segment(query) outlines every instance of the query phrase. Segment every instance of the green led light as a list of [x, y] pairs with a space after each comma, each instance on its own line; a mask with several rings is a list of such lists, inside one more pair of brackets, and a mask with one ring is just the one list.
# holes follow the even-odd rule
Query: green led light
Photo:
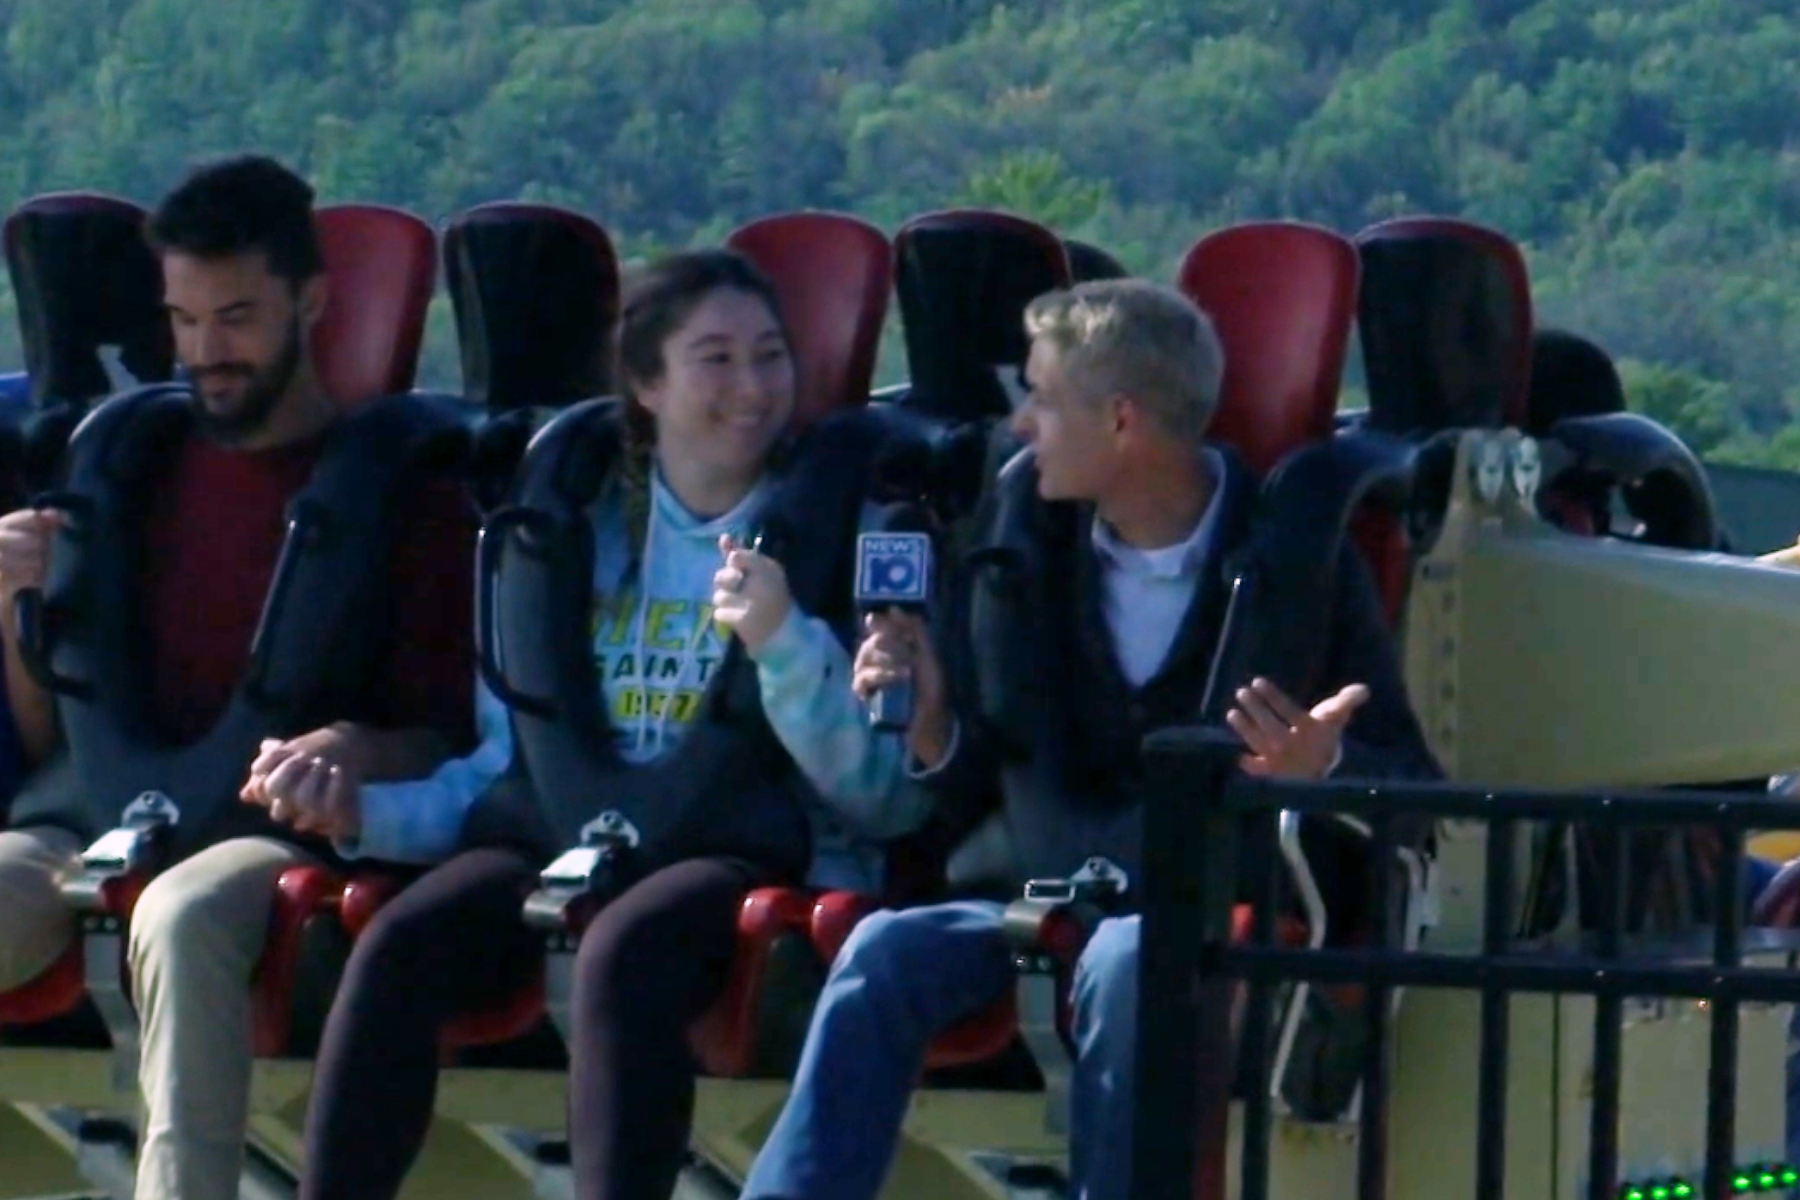
[[[1778, 1162], [1745, 1163], [1731, 1178], [1731, 1192], [1738, 1195], [1784, 1191], [1800, 1185], [1800, 1165]], [[1693, 1200], [1700, 1195], [1698, 1187], [1678, 1175], [1635, 1181], [1621, 1182], [1617, 1194], [1618, 1200]]]

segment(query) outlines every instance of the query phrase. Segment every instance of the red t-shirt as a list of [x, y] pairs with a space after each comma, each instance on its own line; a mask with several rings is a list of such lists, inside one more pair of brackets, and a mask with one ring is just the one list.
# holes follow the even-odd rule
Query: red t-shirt
[[[221, 713], [247, 670], [249, 651], [285, 535], [285, 505], [308, 481], [321, 449], [321, 440], [257, 451], [228, 448], [194, 435], [181, 446], [156, 490], [147, 517], [146, 597], [152, 715], [164, 735], [184, 744], [205, 734]], [[447, 480], [430, 480], [407, 491], [396, 526], [387, 655], [364, 713], [343, 714], [389, 728], [433, 727], [463, 748], [473, 740], [473, 551], [476, 523], [472, 506], [460, 487]]]

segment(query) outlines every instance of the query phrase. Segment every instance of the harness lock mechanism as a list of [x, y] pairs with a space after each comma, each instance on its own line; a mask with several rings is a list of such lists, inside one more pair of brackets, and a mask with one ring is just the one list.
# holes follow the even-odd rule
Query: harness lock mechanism
[[79, 914], [87, 990], [106, 1025], [112, 1042], [111, 1077], [114, 1090], [128, 1094], [136, 1089], [139, 1058], [137, 1015], [127, 996], [122, 978], [123, 934], [135, 897], [129, 880], [147, 881], [167, 864], [180, 814], [178, 806], [163, 792], [147, 790], [124, 809], [120, 825], [100, 837], [79, 858], [79, 871], [59, 885], [63, 900]]
[[1067, 879], [1028, 880], [1022, 898], [1008, 905], [1003, 921], [1018, 973], [1017, 1025], [1044, 1079], [1047, 1107], [1046, 1128], [1055, 1135], [1069, 1132], [1069, 1084], [1074, 1049], [1061, 1030], [1062, 995], [1076, 960], [1102, 920], [1117, 909], [1130, 888], [1128, 873], [1106, 858], [1093, 857]]
[[155, 873], [165, 862], [172, 834], [180, 821], [179, 807], [164, 793], [150, 790], [140, 795], [123, 810], [120, 824], [97, 840], [80, 856], [81, 873], [63, 885], [63, 897], [84, 914], [106, 912], [105, 883], [134, 872]]
[[545, 933], [548, 943], [545, 996], [548, 1013], [565, 1039], [570, 1036], [568, 1014], [575, 952], [588, 917], [623, 887], [627, 860], [642, 841], [638, 829], [621, 813], [608, 810], [582, 827], [579, 845], [562, 854], [540, 873], [539, 888], [526, 899], [523, 916], [527, 926]]

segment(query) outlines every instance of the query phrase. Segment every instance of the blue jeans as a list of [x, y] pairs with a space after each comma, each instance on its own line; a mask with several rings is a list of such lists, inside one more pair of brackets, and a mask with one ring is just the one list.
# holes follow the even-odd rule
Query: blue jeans
[[[998, 903], [959, 902], [918, 909], [876, 912], [859, 925], [837, 957], [819, 1000], [789, 1098], [746, 1181], [742, 1200], [876, 1200], [892, 1160], [908, 1102], [930, 1041], [939, 1032], [995, 1002], [1015, 982]], [[1078, 964], [1072, 992], [1073, 1031], [1078, 1056], [1070, 1084], [1072, 1200], [1124, 1200], [1129, 1194], [1140, 919], [1129, 917], [1103, 922]], [[1789, 1056], [1787, 1138], [1791, 1162], [1800, 1159], [1800, 1056]], [[1747, 906], [1775, 876], [1780, 864], [1746, 858], [1745, 896]], [[1799, 1006], [1790, 1029], [1800, 1037]]]
[[[890, 1168], [909, 1100], [933, 1036], [1002, 998], [1015, 981], [998, 903], [971, 901], [874, 914], [860, 923], [835, 960], [818, 1003], [789, 1098], [745, 1183], [742, 1200], [875, 1200]], [[1072, 1032], [1078, 1056], [1072, 1076], [1070, 1101], [1072, 1197], [1076, 1200], [1124, 1200], [1129, 1194], [1140, 919], [1128, 917], [1103, 921], [1078, 963], [1072, 990]]]

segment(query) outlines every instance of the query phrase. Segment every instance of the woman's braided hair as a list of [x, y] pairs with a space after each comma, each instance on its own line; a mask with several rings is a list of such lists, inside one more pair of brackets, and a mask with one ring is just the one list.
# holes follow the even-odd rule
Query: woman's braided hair
[[762, 299], [788, 337], [774, 285], [748, 259], [727, 249], [677, 253], [657, 260], [628, 279], [615, 340], [615, 377], [625, 403], [620, 478], [625, 489], [624, 510], [633, 558], [641, 554], [648, 527], [651, 473], [657, 432], [654, 415], [638, 401], [637, 390], [660, 379], [666, 369], [664, 346], [708, 296], [721, 288], [745, 292]]

